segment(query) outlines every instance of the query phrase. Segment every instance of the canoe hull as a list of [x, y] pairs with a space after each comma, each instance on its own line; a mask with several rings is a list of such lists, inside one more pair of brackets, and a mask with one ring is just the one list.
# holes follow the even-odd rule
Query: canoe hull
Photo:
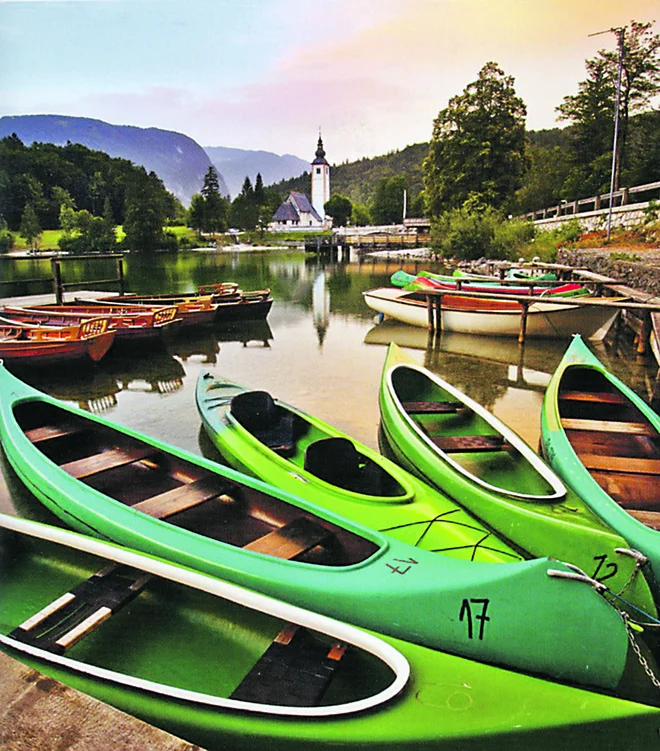
[[[537, 302], [529, 306], [525, 337], [552, 338], [564, 338], [576, 333], [595, 341], [602, 340], [616, 318], [617, 312], [604, 307], [586, 306], [578, 309], [573, 305], [562, 306], [558, 304]], [[452, 298], [444, 296], [441, 314], [441, 325], [443, 330], [489, 336], [519, 336], [521, 319], [520, 306], [516, 303], [478, 300], [479, 310], [468, 309], [476, 303], [472, 298]], [[423, 295], [415, 297], [401, 289], [383, 288], [363, 292], [366, 304], [374, 310], [384, 315], [414, 326], [429, 328], [428, 309]], [[460, 305], [465, 309], [456, 309]]]
[[[322, 748], [415, 750], [430, 749], [500, 751], [504, 748], [522, 751], [533, 746], [543, 751], [580, 751], [595, 742], [602, 748], [622, 747], [651, 748], [656, 737], [660, 711], [654, 708], [536, 679], [391, 639], [376, 640], [401, 654], [412, 669], [407, 687], [370, 711], [360, 711], [329, 718], [282, 717], [243, 710], [197, 706], [98, 678], [0, 645], [3, 651], [39, 672], [205, 748], [254, 749], [257, 744], [276, 751], [293, 751], [307, 745]], [[168, 675], [212, 672], [216, 687], [251, 653], [262, 651], [271, 616], [234, 605], [216, 597], [213, 612], [203, 602], [212, 596], [172, 582], [163, 580], [146, 594], [147, 604], [137, 600], [127, 622], [142, 617], [150, 645], [142, 650], [134, 643], [141, 632], [121, 622], [122, 612], [99, 628], [94, 647], [84, 648], [78, 659], [91, 660], [112, 642], [136, 646], [130, 652], [113, 650], [124, 665], [154, 670], [151, 648], [154, 644]], [[48, 526], [13, 518], [10, 524], [39, 528], [45, 539], [24, 542], [13, 557], [5, 553], [4, 570], [21, 578], [2, 577], [3, 625], [19, 619], [83, 577], [88, 576], [119, 556], [147, 560], [161, 575], [191, 576], [190, 572], [59, 529], [55, 539], [80, 538], [82, 550], [54, 543]], [[169, 617], [156, 629], [148, 626], [164, 607]], [[269, 601], [287, 621], [295, 620], [283, 605]], [[13, 531], [0, 531], [7, 552]], [[168, 635], [175, 639], [175, 647], [159, 644]], [[209, 593], [226, 584], [209, 580]], [[235, 633], [229, 638], [215, 631], [227, 627]], [[181, 637], [186, 642], [187, 654], [178, 655]], [[219, 636], [226, 641], [217, 641], [215, 650], [208, 647]], [[24, 565], [9, 568], [8, 562]], [[207, 578], [192, 574], [199, 582]]]
[[114, 330], [82, 339], [41, 341], [0, 341], [0, 359], [16, 364], [36, 365], [49, 364], [58, 364], [75, 361], [97, 362], [101, 360], [112, 346], [115, 336]]
[[[549, 383], [544, 399], [541, 426], [543, 454], [555, 470], [564, 480], [609, 526], [623, 536], [631, 546], [639, 550], [648, 558], [652, 573], [649, 580], [657, 602], [660, 602], [660, 531], [651, 528], [629, 514], [620, 503], [626, 505], [625, 493], [619, 504], [596, 479], [597, 473], [592, 474], [584, 465], [565, 429], [559, 407], [560, 388], [567, 377], [587, 379], [594, 373], [605, 383], [610, 384], [613, 393], [618, 394], [647, 421], [650, 433], [654, 432], [656, 444], [660, 441], [660, 417], [636, 394], [604, 367], [579, 338], [575, 337]], [[654, 504], [659, 511], [657, 490], [660, 486], [660, 479], [655, 485], [656, 492], [641, 491], [650, 508]], [[637, 477], [634, 468], [634, 456], [630, 455], [630, 473], [626, 473], [628, 480]], [[607, 447], [607, 435], [604, 431], [599, 442]], [[609, 455], [605, 453], [603, 457], [607, 464]], [[635, 485], [631, 484], [631, 492], [635, 493]]]
[[[653, 598], [635, 558], [623, 552], [629, 546], [624, 538], [614, 533], [573, 493], [568, 494], [559, 480], [524, 441], [493, 415], [435, 374], [420, 366], [392, 343], [385, 361], [379, 395], [382, 431], [387, 447], [401, 465], [454, 499], [514, 545], [534, 557], [547, 555], [576, 565], [594, 578], [601, 580], [616, 593], [624, 592], [629, 602], [656, 616]], [[461, 435], [496, 436], [509, 448], [502, 451], [452, 454], [443, 452], [439, 446], [449, 433], [461, 440]], [[422, 401], [429, 398], [462, 405], [455, 414], [422, 416], [407, 414], [404, 401]]]

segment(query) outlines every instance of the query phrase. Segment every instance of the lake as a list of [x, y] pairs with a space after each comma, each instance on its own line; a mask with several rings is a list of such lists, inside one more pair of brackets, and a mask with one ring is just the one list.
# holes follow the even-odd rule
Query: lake
[[[388, 322], [377, 324], [373, 312], [363, 302], [361, 291], [388, 284], [389, 276], [400, 267], [412, 273], [422, 268], [442, 272], [442, 267], [433, 264], [365, 259], [361, 263], [355, 255], [333, 261], [296, 251], [221, 252], [203, 250], [174, 254], [128, 254], [124, 259], [125, 289], [139, 293], [182, 292], [220, 281], [237, 281], [244, 290], [271, 288], [275, 302], [266, 321], [210, 327], [176, 333], [161, 349], [114, 349], [92, 370], [66, 372], [45, 369], [24, 374], [26, 380], [46, 393], [210, 458], [218, 455], [202, 433], [193, 395], [198, 374], [206, 369], [256, 389], [262, 389], [326, 421], [372, 447], [378, 448], [378, 386], [387, 343], [394, 340], [424, 364], [494, 412], [534, 447], [538, 446], [541, 405], [545, 386], [568, 342], [530, 340], [522, 349], [515, 340], [479, 337], [446, 333], [430, 340], [426, 330]], [[648, 401], [657, 369], [651, 358], [636, 358], [630, 339], [623, 338], [616, 343], [593, 347], [598, 357]], [[45, 259], [0, 260], [4, 297], [48, 292], [52, 286], [32, 280], [50, 276], [50, 262]], [[46, 520], [52, 520], [14, 475], [2, 456], [0, 480], [0, 511]], [[114, 277], [113, 262], [72, 260], [62, 263], [66, 283]]]

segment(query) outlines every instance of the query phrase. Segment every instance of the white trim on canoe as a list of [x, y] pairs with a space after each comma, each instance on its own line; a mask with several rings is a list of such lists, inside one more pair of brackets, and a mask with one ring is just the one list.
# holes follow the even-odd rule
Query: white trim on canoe
[[22, 643], [0, 634], [0, 642], [11, 648], [73, 671], [129, 687], [204, 706], [291, 717], [328, 717], [356, 713], [374, 708], [392, 699], [401, 692], [409, 680], [410, 667], [406, 657], [389, 644], [375, 636], [336, 620], [182, 567], [108, 543], [84, 536], [77, 533], [25, 519], [0, 514], [0, 527], [52, 542], [120, 563], [224, 599], [310, 629], [366, 651], [383, 661], [394, 672], [394, 680], [388, 687], [375, 695], [351, 702], [329, 706], [298, 707], [260, 704], [219, 697], [157, 683], [93, 666]]
[[[581, 307], [569, 304], [535, 302], [529, 306], [526, 327], [526, 337], [565, 338], [575, 333], [599, 342], [605, 336], [618, 312], [610, 308], [593, 305]], [[496, 310], [480, 311], [456, 310], [443, 306], [441, 310], [442, 330], [481, 335], [502, 336], [518, 336], [520, 332], [521, 311], [515, 310], [500, 311]], [[415, 293], [397, 288], [380, 288], [363, 292], [364, 300], [369, 307], [382, 314], [412, 325], [428, 328], [428, 310], [425, 301], [409, 297]]]
[[[517, 434], [481, 405], [454, 387], [436, 374], [417, 364], [412, 363], [397, 363], [389, 367], [386, 376], [387, 388], [400, 414], [414, 432], [434, 454], [439, 454], [452, 468], [472, 482], [496, 494], [519, 500], [531, 502], [554, 503], [563, 501], [567, 492], [566, 487], [559, 478]], [[433, 382], [471, 410], [489, 424], [530, 463], [553, 490], [553, 494], [541, 495], [522, 493], [492, 485], [468, 471], [448, 454], [436, 446], [405, 410], [397, 394], [392, 381], [392, 374], [398, 368], [407, 368], [415, 370]]]

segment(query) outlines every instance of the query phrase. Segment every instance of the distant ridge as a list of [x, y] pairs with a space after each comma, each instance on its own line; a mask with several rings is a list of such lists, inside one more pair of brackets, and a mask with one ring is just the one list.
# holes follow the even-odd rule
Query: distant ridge
[[271, 152], [260, 150], [248, 150], [217, 146], [204, 146], [205, 150], [218, 171], [222, 174], [228, 187], [231, 197], [235, 198], [240, 192], [246, 177], [249, 177], [253, 187], [255, 182], [257, 174], [261, 174], [264, 185], [270, 185], [291, 178], [297, 177], [310, 168], [310, 162], [290, 154], [280, 155]]
[[[205, 174], [212, 163], [205, 150], [192, 138], [177, 132], [154, 128], [110, 124], [96, 119], [58, 115], [20, 115], [0, 117], [0, 138], [14, 133], [27, 145], [37, 142], [65, 145], [67, 141], [81, 144], [91, 149], [103, 151], [112, 157], [124, 158], [157, 174], [163, 181], [166, 187], [187, 206], [190, 202], [192, 195], [201, 191]], [[219, 175], [219, 186], [222, 194], [227, 195], [229, 191], [221, 173]]]

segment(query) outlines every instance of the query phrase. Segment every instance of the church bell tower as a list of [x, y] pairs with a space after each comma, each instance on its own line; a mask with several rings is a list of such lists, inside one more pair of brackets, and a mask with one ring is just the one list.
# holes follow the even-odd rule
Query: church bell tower
[[325, 157], [325, 153], [320, 131], [315, 158], [311, 164], [311, 203], [316, 211], [322, 219], [326, 216], [324, 206], [330, 197], [330, 184], [329, 165]]

